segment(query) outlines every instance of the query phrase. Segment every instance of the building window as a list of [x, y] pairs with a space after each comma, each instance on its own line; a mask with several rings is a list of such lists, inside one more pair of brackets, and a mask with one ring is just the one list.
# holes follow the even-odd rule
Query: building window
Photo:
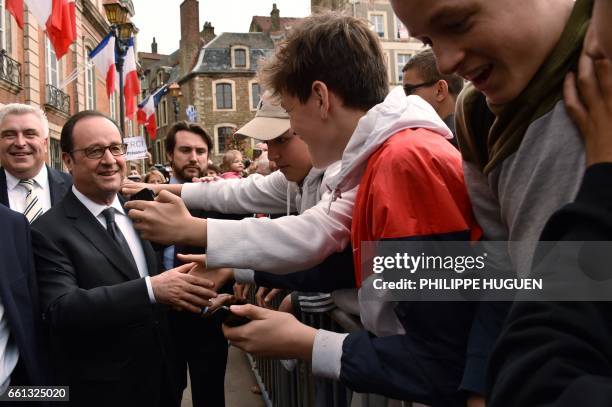
[[235, 66], [238, 67], [246, 67], [246, 50], [242, 49], [237, 49], [236, 48], [234, 58], [235, 56]]
[[168, 120], [167, 101], [165, 98], [161, 100], [156, 108], [156, 115], [158, 128], [165, 126], [168, 124]]
[[61, 63], [57, 59], [55, 52], [50, 42], [45, 35], [46, 61], [46, 83], [55, 87], [55, 88], [59, 88], [60, 81], [61, 75]]
[[110, 97], [109, 104], [110, 116], [114, 121], [118, 123], [119, 119], [118, 108], [117, 109], [118, 103], [117, 99], [118, 97], [118, 92], [114, 92]]
[[217, 154], [222, 154], [231, 148], [229, 148], [231, 144], [234, 133], [236, 130], [236, 126], [232, 124], [222, 124], [215, 126], [216, 130], [215, 135], [215, 145]]
[[11, 13], [6, 12], [5, 5], [5, 0], [0, 0], [0, 49], [4, 49], [9, 54], [11, 54], [11, 27]]
[[250, 85], [251, 106], [251, 110], [257, 110], [258, 106], [261, 96], [261, 88], [259, 83], [253, 82]]
[[239, 68], [248, 69], [249, 67], [248, 48], [241, 46], [236, 46], [231, 48], [232, 68]]
[[163, 164], [166, 162], [166, 158], [163, 150], [164, 146], [164, 144], [162, 140], [156, 140], [154, 146], [154, 157], [155, 163], [158, 163]]
[[[95, 67], [93, 63], [89, 64], [86, 70], [86, 108], [90, 110], [95, 110], [96, 106], [95, 93], [95, 82], [96, 76]], [[87, 54], [91, 53], [91, 49], [87, 48]]]
[[49, 137], [49, 153], [50, 157], [49, 158], [50, 166], [53, 168], [61, 171], [63, 169], [62, 162], [62, 156], [60, 142], [58, 139], [53, 138]]
[[399, 52], [396, 56], [396, 64], [397, 80], [400, 85], [403, 81], [403, 74], [402, 70], [406, 63], [410, 60], [411, 56], [410, 54], [399, 54]]
[[233, 99], [232, 94], [233, 92], [231, 83], [216, 83], [215, 86], [215, 91], [216, 109], [233, 109]]
[[391, 84], [393, 77], [391, 73], [391, 69], [390, 69], [392, 64], [391, 63], [390, 55], [388, 51], [383, 51], [384, 56], [385, 60], [385, 65], [387, 70], [388, 80]]
[[385, 21], [386, 17], [386, 13], [369, 13], [368, 19], [369, 19], [373, 31], [381, 38], [386, 38], [386, 25]]
[[396, 29], [395, 34], [395, 39], [401, 40], [408, 39], [410, 38], [409, 33], [407, 29], [403, 23], [401, 22], [397, 16], [395, 16]]
[[157, 87], [161, 87], [162, 86], [164, 82], [163, 77], [164, 72], [160, 70], [157, 74]]

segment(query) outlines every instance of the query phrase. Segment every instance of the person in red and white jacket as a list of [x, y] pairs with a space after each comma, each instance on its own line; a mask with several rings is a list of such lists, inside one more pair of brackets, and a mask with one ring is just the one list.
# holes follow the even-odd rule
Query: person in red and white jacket
[[[473, 217], [464, 181], [460, 153], [446, 140], [453, 135], [430, 105], [417, 96], [406, 97], [400, 87], [387, 95], [387, 80], [383, 54], [376, 37], [364, 23], [350, 17], [327, 14], [308, 17], [289, 35], [287, 43], [263, 69], [263, 80], [269, 88], [275, 89], [290, 117], [292, 127], [308, 145], [315, 168], [342, 158], [341, 171], [327, 184], [331, 191], [330, 205], [346, 191], [358, 187], [352, 218], [351, 235], [356, 282], [362, 279], [360, 243], [364, 241], [400, 240], [470, 240], [479, 238], [480, 230]], [[420, 402], [434, 406], [465, 405], [466, 395], [458, 390], [464, 374], [467, 345], [474, 317], [475, 305], [468, 303], [386, 303], [361, 300], [359, 304], [361, 319], [367, 331], [342, 334], [312, 328], [302, 324], [290, 315], [248, 305], [231, 308], [233, 312], [248, 317], [254, 321], [237, 328], [224, 327], [224, 332], [233, 344], [251, 353], [274, 357], [301, 358], [312, 362], [313, 374], [339, 380], [354, 391], [382, 394], [396, 399]], [[368, 284], [364, 283], [360, 293], [361, 299]]]

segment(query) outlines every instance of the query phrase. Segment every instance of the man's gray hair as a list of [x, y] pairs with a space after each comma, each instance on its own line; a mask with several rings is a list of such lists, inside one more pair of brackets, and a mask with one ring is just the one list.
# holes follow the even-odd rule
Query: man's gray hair
[[16, 115], [33, 114], [39, 119], [42, 126], [43, 132], [43, 137], [48, 139], [49, 133], [49, 126], [47, 118], [45, 113], [39, 108], [35, 106], [18, 103], [13, 103], [3, 106], [0, 110], [0, 127], [6, 116], [11, 115]]

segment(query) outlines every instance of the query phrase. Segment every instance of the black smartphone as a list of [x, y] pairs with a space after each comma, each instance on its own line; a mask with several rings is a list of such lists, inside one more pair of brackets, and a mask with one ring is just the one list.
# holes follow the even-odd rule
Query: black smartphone
[[148, 188], [144, 188], [139, 191], [130, 197], [130, 200], [140, 200], [151, 201], [155, 200], [155, 195], [153, 191]]
[[231, 327], [236, 327], [241, 326], [251, 321], [249, 318], [243, 316], [239, 316], [231, 312], [228, 306], [221, 306], [210, 315], [218, 315], [223, 324], [225, 324]]

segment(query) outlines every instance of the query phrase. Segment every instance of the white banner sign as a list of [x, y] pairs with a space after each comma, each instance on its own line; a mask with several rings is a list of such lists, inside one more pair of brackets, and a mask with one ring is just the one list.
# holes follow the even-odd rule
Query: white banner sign
[[124, 141], [127, 145], [127, 152], [125, 157], [126, 161], [143, 159], [147, 158], [147, 146], [143, 136], [133, 137], [125, 138]]

